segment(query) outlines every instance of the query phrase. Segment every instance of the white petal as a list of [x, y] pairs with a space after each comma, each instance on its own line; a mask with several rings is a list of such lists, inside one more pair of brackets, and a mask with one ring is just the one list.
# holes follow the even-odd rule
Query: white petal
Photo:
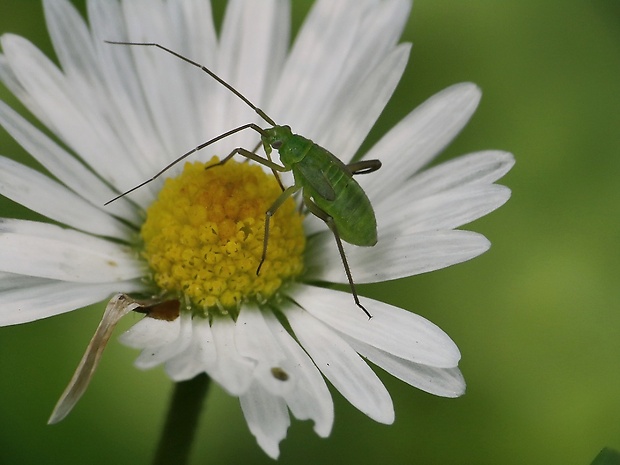
[[60, 280], [89, 283], [120, 282], [140, 277], [144, 274], [143, 265], [136, 260], [131, 252], [117, 244], [72, 230], [50, 224], [19, 220], [0, 219], [0, 271]]
[[392, 203], [386, 202], [382, 204], [382, 208], [376, 209], [377, 222], [380, 226], [380, 236], [390, 236], [411, 233], [419, 233], [454, 229], [482, 217], [503, 205], [510, 198], [510, 190], [502, 185], [483, 185], [465, 186], [416, 200], [411, 200], [405, 197], [391, 196]]
[[255, 382], [247, 391], [246, 393], [240, 396], [240, 402], [243, 413], [249, 428], [252, 433], [256, 438], [259, 445], [271, 458], [277, 459], [279, 455], [279, 443], [286, 437], [286, 433], [290, 423], [290, 418], [285, 403], [281, 398], [274, 396], [259, 384]]
[[70, 243], [81, 244], [95, 253], [124, 256], [131, 253], [129, 247], [121, 246], [115, 242], [60, 226], [49, 223], [8, 218], [0, 218], [0, 232], [19, 234], [46, 239], [65, 241]]
[[93, 94], [93, 87], [99, 83], [100, 70], [90, 32], [83, 18], [74, 6], [69, 1], [45, 0], [43, 3], [47, 28], [62, 69], [77, 87], [73, 88], [80, 93]]
[[351, 337], [396, 356], [414, 362], [437, 367], [450, 368], [457, 366], [460, 356], [458, 348], [448, 335], [433, 323], [415, 314], [379, 301], [363, 299], [365, 306], [373, 316], [369, 320], [355, 304], [349, 293], [309, 286], [301, 285], [300, 292], [295, 293], [295, 300], [311, 314], [333, 328]]
[[[355, 5], [362, 13], [360, 26], [357, 30], [354, 47], [350, 50], [343, 65], [343, 71], [341, 77], [343, 87], [355, 86], [378, 68], [382, 66], [384, 58], [392, 53], [399, 39], [407, 20], [411, 6], [411, 2], [404, 0], [380, 1], [370, 0], [358, 1], [349, 3], [349, 8]], [[327, 107], [333, 102], [326, 102]]]
[[17, 290], [22, 288], [26, 288], [31, 285], [35, 286], [49, 283], [54, 281], [41, 278], [37, 278], [29, 276], [7, 272], [0, 272], [0, 293], [9, 290]]
[[270, 363], [277, 364], [285, 358], [281, 348], [273, 339], [273, 335], [267, 326], [260, 310], [255, 305], [244, 305], [239, 314], [235, 327], [235, 336], [239, 353], [243, 356], [257, 360], [261, 360]]
[[[21, 101], [28, 108], [36, 115], [43, 116], [44, 112], [38, 107], [36, 101], [32, 99], [24, 87], [22, 86], [17, 77], [11, 68], [5, 55], [0, 54], [0, 79], [7, 89]], [[40, 120], [48, 126], [51, 126], [46, 120], [40, 117]]]
[[125, 225], [108, 214], [100, 210], [63, 186], [41, 173], [4, 157], [0, 157], [0, 193], [14, 201], [49, 218], [81, 230], [99, 235], [125, 239], [131, 235], [131, 230]]
[[325, 326], [305, 311], [292, 306], [286, 309], [286, 316], [299, 341], [319, 369], [352, 405], [374, 420], [386, 424], [392, 423], [394, 419], [394, 411], [391, 399], [386, 389], [377, 376], [352, 348], [336, 333]]
[[[412, 201], [428, 197], [434, 194], [451, 190], [460, 187], [476, 185], [489, 185], [502, 177], [511, 169], [515, 162], [513, 155], [509, 153], [500, 151], [482, 151], [461, 156], [425, 170], [417, 174], [412, 178], [400, 189], [407, 194], [402, 196]], [[391, 194], [377, 201], [381, 203], [390, 201], [389, 199], [397, 194], [396, 190]]]
[[[346, 60], [354, 46], [357, 32], [361, 24], [362, 14], [358, 5], [352, 7], [352, 1], [319, 1], [314, 4], [312, 9], [306, 18], [296, 38], [282, 72], [277, 92], [270, 107], [274, 118], [282, 124], [289, 124], [296, 132], [321, 143], [319, 129], [322, 125], [321, 120], [327, 116], [323, 110], [325, 102], [331, 101], [341, 85], [340, 80]], [[318, 69], [316, 63], [322, 63]]]
[[209, 373], [212, 368], [216, 365], [217, 358], [209, 321], [205, 319], [195, 317], [192, 321], [192, 338], [189, 346], [184, 352], [169, 360], [166, 364], [166, 371], [172, 379], [179, 381], [192, 379], [198, 374], [204, 372]]
[[116, 196], [115, 192], [111, 189], [74, 157], [67, 152], [5, 104], [0, 101], [0, 123], [13, 138], [38, 161], [65, 185], [95, 206], [111, 214], [117, 215], [135, 223], [137, 221], [136, 212], [124, 199], [104, 208], [104, 202]]
[[[229, 2], [223, 22], [218, 53], [217, 69], [220, 76], [227, 81], [247, 98], [256, 105], [263, 106], [269, 92], [275, 88], [273, 81], [280, 76], [285, 49], [288, 45], [290, 21], [289, 14], [290, 6], [288, 2], [267, 0], [259, 2], [242, 0]], [[220, 87], [215, 95], [215, 100], [211, 102], [213, 112], [218, 115], [218, 121], [214, 121], [213, 130], [215, 135], [249, 122], [256, 121], [261, 125], [265, 124], [256, 113], [228, 90]], [[251, 149], [255, 146], [258, 140], [257, 134], [252, 131], [246, 131], [226, 139], [226, 151], [239, 146]], [[252, 34], [239, 34], [239, 30], [252, 30]], [[273, 56], [273, 64], [271, 53], [272, 49], [276, 52]], [[262, 108], [269, 114], [269, 108]]]
[[465, 393], [465, 381], [458, 367], [448, 368], [438, 368], [413, 362], [394, 356], [360, 341], [349, 338], [345, 338], [357, 352], [395, 377], [417, 388], [438, 396], [447, 397], [459, 397]]
[[[193, 130], [196, 126], [195, 112], [191, 108], [196, 105], [195, 96], [189, 95], [190, 88], [184, 83], [194, 74], [200, 74], [200, 70], [165, 52], [151, 47], [137, 47], [128, 47], [135, 64], [135, 69], [156, 132], [164, 150], [169, 154], [169, 161], [199, 143], [198, 136]], [[163, 2], [141, 1], [122, 2], [127, 28], [128, 40], [135, 42], [158, 42], [180, 53], [184, 53], [183, 47], [175, 31], [179, 17], [174, 7]]]
[[[181, 46], [178, 50], [195, 61], [207, 66], [212, 66], [217, 58], [218, 37], [217, 39], [211, 8], [211, 2], [198, 2], [191, 0], [183, 0], [168, 3], [169, 15], [176, 21], [173, 27], [169, 27], [170, 31], [176, 38], [167, 45]], [[189, 107], [185, 111], [192, 125], [192, 140], [185, 141], [188, 147], [207, 140], [214, 135], [213, 124], [222, 116], [212, 111], [212, 89], [220, 85], [205, 73], [195, 69], [187, 69], [183, 83], [187, 88], [187, 93], [192, 100]], [[209, 159], [212, 151], [199, 156], [200, 159]]]
[[217, 355], [217, 366], [208, 374], [217, 382], [232, 395], [238, 396], [246, 392], [252, 382], [255, 365], [253, 361], [239, 354], [236, 344], [235, 335], [235, 323], [232, 319], [225, 317], [214, 319], [211, 327]]
[[349, 84], [340, 97], [334, 99], [333, 119], [324, 130], [324, 138], [321, 142], [338, 158], [346, 163], [353, 157], [368, 134], [389, 100], [405, 69], [409, 57], [410, 45], [406, 44], [396, 48], [380, 63], [366, 79], [355, 86]]
[[[191, 316], [182, 314], [181, 317], [181, 331], [179, 339], [174, 343], [178, 346], [173, 350], [171, 347], [165, 358], [165, 371], [174, 382], [184, 381], [192, 378], [197, 374], [206, 370], [199, 355], [200, 346], [195, 343], [195, 335], [193, 318]], [[164, 357], [160, 356], [163, 362]]]
[[179, 317], [173, 321], [162, 320], [148, 317], [144, 317], [137, 323], [119, 337], [120, 342], [129, 347], [140, 349], [155, 350], [159, 347], [164, 346], [171, 343], [177, 339], [180, 333], [181, 323]]
[[[169, 326], [167, 328], [170, 335], [161, 341], [158, 346], [143, 350], [136, 360], [135, 365], [140, 369], [146, 370], [154, 367], [169, 360], [184, 351], [189, 345], [191, 341], [191, 336], [192, 326], [190, 314], [182, 312], [180, 316], [174, 321], [179, 321], [178, 325], [173, 328]], [[176, 333], [176, 337], [171, 340], [172, 332]], [[163, 340], [167, 340], [164, 344]]]
[[[88, 284], [52, 281], [15, 275], [14, 279], [6, 281], [19, 285], [12, 288], [5, 288], [0, 294], [0, 326], [19, 324], [46, 318], [74, 310], [105, 300], [111, 295], [117, 292], [136, 292], [143, 289], [143, 285], [137, 281], [130, 281], [119, 283]], [[5, 278], [0, 278], [0, 285], [5, 285]]]
[[405, 24], [411, 5], [409, 1], [395, 0], [382, 2], [370, 1], [350, 3], [349, 7], [359, 9], [362, 13], [354, 42], [354, 46], [347, 54], [331, 98], [324, 101], [321, 110], [321, 121], [317, 120], [314, 134], [321, 137], [317, 142], [334, 153], [337, 157], [346, 162], [350, 160], [385, 106], [404, 71], [409, 54], [410, 44], [395, 46]]
[[276, 318], [272, 315], [266, 315], [266, 320], [274, 336], [278, 341], [287, 356], [286, 372], [296, 379], [296, 387], [285, 394], [285, 399], [289, 408], [295, 417], [301, 420], [310, 419], [314, 421], [314, 430], [320, 437], [326, 437], [330, 434], [334, 419], [334, 408], [331, 396], [322, 376], [312, 361], [299, 345], [288, 333]]
[[[119, 3], [105, 0], [88, 1], [88, 13], [97, 54], [101, 64], [101, 76], [107, 89], [108, 101], [103, 111], [107, 111], [114, 126], [114, 132], [125, 149], [119, 155], [118, 165], [123, 170], [117, 170], [115, 185], [122, 189], [133, 187], [158, 171], [170, 160], [170, 154], [164, 149], [164, 145], [153, 123], [147, 101], [135, 68], [131, 47], [108, 44], [104, 40], [129, 40], [125, 28], [126, 22]], [[151, 203], [161, 185], [156, 181], [132, 194], [131, 200], [144, 207]], [[158, 79], [155, 74], [152, 79]]]
[[[365, 248], [345, 245], [347, 257], [355, 283], [380, 282], [414, 275], [436, 270], [472, 259], [488, 250], [491, 244], [484, 236], [468, 231], [451, 230], [392, 236], [380, 236], [377, 245]], [[333, 236], [329, 233], [323, 233], [312, 238], [308, 245], [306, 279], [340, 283], [348, 283], [339, 256], [336, 252]]]
[[1, 37], [2, 46], [9, 64], [19, 81], [37, 105], [32, 111], [40, 111], [37, 117], [48, 124], [50, 128], [88, 164], [92, 167], [94, 172], [114, 185], [118, 179], [118, 174], [123, 172], [119, 167], [124, 154], [119, 146], [109, 123], [101, 113], [99, 105], [93, 106], [92, 93], [85, 101], [76, 94], [75, 85], [60, 72], [57, 67], [32, 44], [21, 37], [6, 34]]
[[260, 381], [266, 389], [274, 395], [282, 396], [291, 389], [295, 383], [294, 377], [287, 373], [286, 380], [274, 376], [273, 370], [275, 369], [287, 371], [285, 366], [286, 357], [283, 350], [274, 339], [274, 336], [267, 325], [260, 310], [255, 305], [244, 305], [241, 310], [235, 326], [235, 340], [240, 355], [257, 362], [254, 377]]
[[379, 158], [384, 165], [378, 172], [364, 178], [364, 188], [370, 199], [381, 199], [396, 188], [433, 158], [454, 138], [467, 122], [477, 107], [481, 96], [480, 88], [470, 83], [461, 83], [447, 88], [433, 96], [415, 109], [383, 137], [363, 158], [368, 159]]

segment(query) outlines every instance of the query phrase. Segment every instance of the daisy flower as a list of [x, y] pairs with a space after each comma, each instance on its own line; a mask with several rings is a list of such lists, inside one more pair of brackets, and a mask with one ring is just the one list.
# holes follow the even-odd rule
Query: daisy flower
[[[123, 343], [142, 350], [135, 364], [143, 370], [163, 364], [172, 381], [183, 381], [204, 372], [230, 394], [238, 397], [250, 430], [269, 457], [277, 457], [292, 416], [313, 421], [316, 434], [328, 437], [334, 420], [333, 403], [326, 380], [355, 407], [377, 422], [391, 423], [395, 416], [390, 395], [367, 361], [411, 385], [438, 396], [457, 397], [465, 391], [457, 346], [441, 329], [423, 317], [382, 302], [359, 297], [372, 316], [369, 320], [355, 304], [350, 293], [330, 289], [328, 283], [348, 283], [332, 234], [324, 223], [288, 199], [272, 218], [266, 260], [257, 276], [265, 234], [265, 212], [282, 191], [273, 174], [258, 164], [232, 160], [212, 169], [204, 169], [240, 146], [252, 151], [261, 140], [252, 129], [229, 136], [173, 167], [152, 182], [104, 207], [105, 202], [141, 183], [192, 147], [249, 122], [268, 126], [235, 95], [201, 71], [157, 49], [106, 44], [104, 40], [157, 42], [210, 68], [278, 122], [287, 124], [349, 164], [389, 99], [406, 67], [411, 45], [397, 42], [412, 6], [408, 0], [317, 0], [289, 49], [290, 1], [230, 1], [218, 36], [214, 26], [209, 2], [202, 0], [88, 0], [88, 25], [67, 0], [44, 0], [46, 20], [60, 67], [24, 38], [5, 33], [1, 38], [0, 79], [48, 130], [42, 132], [0, 101], [0, 123], [50, 174], [45, 174], [0, 156], [0, 194], [50, 219], [51, 223], [4, 218], [0, 220], [0, 325], [22, 324], [108, 300], [106, 315], [89, 348], [87, 366], [95, 366], [116, 319], [134, 309], [147, 315], [120, 337]], [[356, 178], [374, 206], [379, 238], [375, 247], [344, 246], [355, 284], [382, 282], [443, 268], [475, 257], [490, 248], [486, 237], [457, 228], [499, 208], [510, 196], [508, 188], [493, 184], [513, 166], [513, 156], [501, 151], [477, 152], [426, 168], [468, 121], [482, 94], [474, 84], [462, 82], [433, 95], [382, 137], [361, 159], [380, 159], [383, 165], [377, 172]], [[292, 178], [283, 176], [283, 185], [292, 185]], [[57, 422], [68, 410], [51, 419]]]

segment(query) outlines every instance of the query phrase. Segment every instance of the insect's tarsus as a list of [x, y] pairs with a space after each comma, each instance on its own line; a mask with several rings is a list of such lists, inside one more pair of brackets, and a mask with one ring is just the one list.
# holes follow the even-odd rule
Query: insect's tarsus
[[368, 311], [361, 303], [357, 294], [350, 269], [338, 230], [338, 229], [333, 217], [332, 217], [318, 207], [308, 196], [304, 196], [304, 204], [308, 207], [309, 211], [319, 218], [323, 220], [332, 232], [334, 236], [343, 265], [351, 290], [355, 302], [358, 307], [363, 310], [366, 315], [367, 315], [370, 320], [372, 316]]

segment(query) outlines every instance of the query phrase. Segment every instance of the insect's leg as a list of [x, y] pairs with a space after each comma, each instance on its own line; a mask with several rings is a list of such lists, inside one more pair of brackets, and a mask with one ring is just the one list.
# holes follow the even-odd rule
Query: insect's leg
[[382, 165], [381, 161], [377, 159], [372, 160], [364, 160], [348, 164], [347, 167], [350, 171], [352, 175], [362, 174], [366, 174], [371, 173], [378, 170]]
[[[206, 169], [208, 169], [225, 164], [231, 158], [238, 153], [244, 156], [249, 159], [252, 159], [265, 166], [268, 166], [271, 170], [282, 191], [286, 190], [277, 171], [282, 171], [286, 170], [285, 168], [276, 164], [272, 159], [270, 155], [270, 151], [266, 151], [267, 155], [268, 162], [272, 164], [272, 165], [267, 164], [267, 160], [266, 160], [258, 155], [256, 153], [262, 144], [262, 142], [259, 142], [250, 153], [254, 155], [253, 157], [244, 155], [244, 154], [239, 152], [240, 148], [233, 151], [226, 157], [219, 162], [213, 165], [208, 166]], [[274, 168], [277, 166], [279, 168]], [[247, 151], [244, 153], [248, 153]]]
[[355, 302], [358, 307], [363, 310], [369, 319], [373, 317], [362, 304], [359, 299], [348, 263], [345, 254], [344, 248], [335, 223], [332, 217], [325, 212], [312, 201], [308, 196], [304, 195], [304, 201], [310, 212], [325, 222], [332, 232], [335, 238], [345, 271], [351, 290]]
[[288, 171], [290, 170], [268, 159], [266, 159], [255, 153], [243, 148], [239, 147], [234, 149], [231, 153], [217, 163], [209, 166], [204, 169], [210, 169], [219, 166], [223, 165], [227, 162], [234, 156], [238, 154], [244, 157], [252, 160], [269, 168], [274, 171]]
[[256, 275], [259, 275], [262, 266], [266, 258], [268, 244], [268, 240], [270, 220], [280, 206], [292, 195], [300, 189], [300, 186], [294, 185], [284, 189], [284, 190], [265, 213], [265, 225], [263, 245], [263, 249], [261, 259], [256, 271]]
[[272, 169], [272, 172], [274, 176], [282, 191], [283, 191], [286, 189], [283, 184], [279, 174], [277, 171]]
[[273, 172], [273, 177], [277, 179], [275, 180], [278, 181], [278, 184], [282, 190], [283, 193], [286, 189], [282, 183], [282, 179], [280, 179], [280, 176], [276, 170], [271, 170], [272, 174]]
[[[282, 191], [286, 190], [282, 182], [279, 174], [276, 170], [272, 169], [272, 172]], [[271, 157], [271, 150], [266, 150], [266, 154], [269, 161], [273, 162], [272, 158]], [[259, 143], [253, 152], [256, 152], [260, 146], [261, 145], [263, 144]]]

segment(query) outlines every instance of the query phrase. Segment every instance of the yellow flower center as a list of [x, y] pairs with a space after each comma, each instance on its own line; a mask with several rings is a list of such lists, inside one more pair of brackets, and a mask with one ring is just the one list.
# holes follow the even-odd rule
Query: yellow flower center
[[302, 272], [305, 241], [301, 217], [293, 199], [288, 199], [271, 218], [268, 239], [267, 257], [257, 276], [257, 269], [262, 255], [265, 230], [265, 213], [282, 191], [272, 175], [268, 175], [258, 166], [232, 160], [223, 165], [209, 169], [204, 168], [218, 161], [215, 157], [210, 163], [187, 163], [181, 175], [167, 180], [156, 201], [148, 208], [146, 220], [141, 229], [141, 235], [144, 242], [144, 255], [150, 266], [155, 284], [166, 294], [192, 304], [193, 309], [202, 310], [206, 316], [212, 312], [225, 313], [237, 309], [242, 302], [250, 300], [263, 302], [273, 296], [283, 284]]

